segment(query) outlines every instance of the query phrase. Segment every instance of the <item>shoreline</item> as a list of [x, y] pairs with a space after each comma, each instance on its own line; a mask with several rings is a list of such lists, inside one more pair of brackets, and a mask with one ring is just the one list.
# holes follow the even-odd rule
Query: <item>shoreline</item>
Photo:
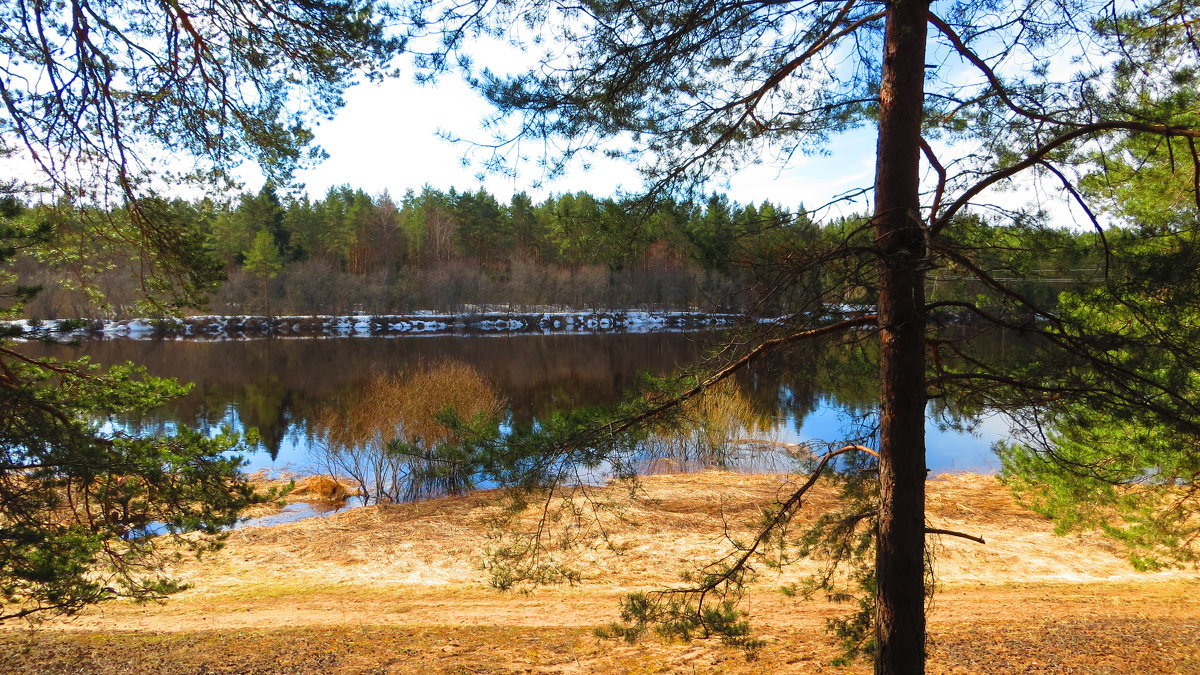
[[[302, 672], [423, 674], [460, 673], [724, 673], [728, 675], [831, 672], [870, 673], [870, 662], [831, 666], [840, 651], [823, 626], [855, 609], [820, 596], [807, 600], [783, 593], [821, 570], [820, 561], [803, 559], [778, 569], [761, 563], [743, 607], [762, 646], [751, 653], [710, 638], [685, 642], [649, 636], [634, 644], [596, 637], [592, 630], [620, 619], [620, 598], [630, 592], [670, 588], [697, 565], [721, 559], [761, 521], [762, 508], [798, 484], [780, 475], [747, 476], [713, 471], [692, 474], [646, 476], [635, 493], [623, 487], [592, 487], [558, 499], [607, 505], [582, 520], [549, 521], [553, 560], [581, 572], [577, 581], [506, 592], [495, 588], [487, 562], [504, 532], [517, 537], [536, 531], [542, 511], [539, 505], [512, 512], [498, 494], [486, 492], [405, 504], [377, 505], [284, 525], [235, 529], [218, 552], [171, 562], [168, 574], [192, 585], [162, 604], [107, 603], [66, 619], [50, 619], [35, 633], [16, 623], [0, 627], [0, 649], [6, 650], [5, 673], [187, 674], [227, 672], [267, 675]], [[943, 474], [929, 484], [930, 521], [938, 527], [980, 535], [987, 545], [950, 536], [932, 540], [939, 590], [930, 608], [930, 673], [1184, 673], [1200, 668], [1194, 628], [1200, 617], [1200, 579], [1190, 570], [1136, 572], [1119, 546], [1093, 531], [1059, 537], [1050, 522], [1019, 505], [993, 477]], [[841, 503], [836, 485], [819, 484], [794, 522], [801, 529]], [[514, 518], [502, 525], [496, 518], [502, 511]]]
[[0, 323], [8, 327], [11, 338], [21, 340], [121, 339], [224, 340], [275, 338], [364, 337], [421, 335], [491, 335], [629, 333], [700, 330], [731, 327], [743, 319], [738, 314], [689, 311], [598, 310], [565, 311], [433, 313], [271, 316], [257, 315], [204, 315], [176, 318], [15, 320]]

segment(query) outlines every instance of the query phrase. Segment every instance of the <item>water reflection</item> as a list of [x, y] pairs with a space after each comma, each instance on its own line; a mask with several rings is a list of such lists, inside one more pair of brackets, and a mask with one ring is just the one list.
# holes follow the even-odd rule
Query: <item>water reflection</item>
[[643, 458], [639, 464], [638, 473], [679, 473], [710, 467], [758, 473], [786, 471], [794, 467], [795, 460], [807, 456], [807, 446], [779, 440], [780, 431], [779, 416], [754, 404], [737, 380], [726, 380], [704, 394], [687, 402], [678, 416], [668, 424], [654, 428], [642, 445]]
[[335, 394], [319, 408], [313, 420], [310, 450], [322, 471], [332, 476], [346, 476], [356, 483], [364, 503], [399, 502], [434, 495], [462, 492], [472, 487], [467, 430], [457, 428], [447, 417], [455, 414], [473, 431], [493, 438], [504, 406], [500, 393], [475, 367], [459, 361], [445, 361], [397, 374], [372, 374], [360, 387]]
[[[437, 396], [454, 395], [456, 387], [411, 383], [412, 375], [452, 361], [471, 368], [503, 401], [500, 419], [506, 426], [528, 424], [565, 408], [617, 402], [628, 389], [637, 387], [642, 372], [663, 376], [700, 358], [719, 335], [665, 333], [655, 334], [446, 337], [325, 340], [264, 340], [196, 343], [183, 341], [105, 341], [66, 345], [29, 345], [26, 350], [70, 359], [86, 354], [102, 364], [132, 361], [146, 365], [151, 373], [197, 383], [193, 391], [170, 407], [146, 417], [118, 421], [136, 434], [156, 432], [183, 423], [209, 429], [222, 425], [260, 430], [263, 451], [250, 456], [249, 469], [323, 470], [322, 449], [350, 440], [380, 443], [394, 427], [423, 453], [443, 440], [411, 416], [418, 414], [397, 401], [421, 401], [426, 415], [443, 407]], [[650, 437], [642, 469], [678, 471], [713, 464], [736, 470], [779, 471], [793, 468], [803, 445], [822, 451], [822, 443], [871, 442], [877, 398], [875, 362], [870, 345], [804, 345], [744, 372], [686, 410], [685, 434], [676, 436], [657, 429]], [[929, 466], [935, 472], [950, 470], [994, 471], [999, 467], [989, 445], [1007, 431], [999, 418], [986, 419], [972, 432], [944, 424], [952, 409], [931, 407], [928, 426]]]
[[351, 497], [345, 500], [337, 502], [297, 502], [284, 505], [279, 511], [268, 515], [242, 519], [234, 525], [233, 529], [276, 525], [289, 523], [308, 518], [329, 516], [350, 508], [364, 505], [366, 501], [359, 497]]

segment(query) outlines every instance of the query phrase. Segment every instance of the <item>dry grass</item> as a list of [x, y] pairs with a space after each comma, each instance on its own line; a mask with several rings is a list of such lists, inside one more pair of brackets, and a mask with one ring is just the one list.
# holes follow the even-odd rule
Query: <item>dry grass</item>
[[[299, 673], [424, 675], [428, 674], [589, 673], [661, 674], [868, 673], [870, 666], [830, 667], [835, 650], [815, 637], [807, 626], [774, 631], [765, 647], [752, 655], [708, 640], [684, 644], [650, 640], [632, 645], [599, 640], [579, 628], [485, 626], [346, 626], [277, 627], [228, 631], [205, 629], [187, 632], [0, 632], [0, 664], [6, 674], [47, 675], [84, 672], [90, 675], [230, 674], [253, 675]], [[988, 621], [957, 625], [931, 624], [929, 673], [1077, 673], [1091, 675], [1112, 673], [1189, 674], [1200, 672], [1195, 640], [1196, 621], [1176, 618], [1073, 618], [1056, 620], [1030, 617], [1022, 621]]]
[[[448, 497], [401, 505], [380, 505], [351, 509], [336, 515], [265, 528], [246, 528], [233, 533], [222, 554], [200, 564], [188, 563], [176, 571], [197, 586], [196, 595], [258, 579], [268, 570], [271, 578], [342, 584], [379, 584], [486, 585], [485, 552], [497, 542], [492, 525], [507, 514], [497, 493], [485, 491], [462, 497]], [[579, 489], [548, 501], [552, 510], [576, 508], [586, 517], [579, 523], [568, 516], [547, 526], [551, 535], [568, 531], [578, 544], [571, 561], [583, 571], [588, 586], [619, 590], [648, 587], [676, 581], [683, 569], [729, 550], [729, 537], [748, 538], [763, 506], [785, 498], [796, 483], [784, 476], [751, 476], [711, 471], [687, 474], [642, 477], [632, 498], [625, 487]], [[944, 584], [1003, 584], [1017, 582], [1078, 582], [1179, 577], [1180, 571], [1146, 575], [1133, 571], [1120, 548], [1100, 535], [1057, 537], [1048, 521], [1018, 505], [993, 477], [964, 474], [939, 476], [928, 484], [930, 525], [985, 537], [986, 546], [949, 536], [936, 538], [939, 581]], [[836, 495], [830, 488], [817, 486], [799, 516], [804, 521], [835, 505]], [[514, 520], [504, 520], [506, 530], [533, 533], [542, 517], [541, 504], [532, 504]], [[782, 583], [807, 571], [802, 565], [770, 583]], [[624, 550], [616, 552], [603, 545], [606, 539]]]
[[327, 476], [318, 475], [306, 477], [298, 482], [290, 494], [291, 498], [308, 499], [327, 502], [337, 502], [344, 501], [349, 495], [353, 489], [345, 484]]
[[[643, 477], [633, 499], [624, 488], [593, 488], [556, 496], [555, 507], [601, 505], [595, 517], [579, 525], [567, 518], [550, 529], [579, 543], [567, 561], [585, 573], [582, 585], [544, 588], [525, 594], [499, 593], [488, 586], [484, 552], [498, 542], [490, 525], [505, 519], [504, 503], [494, 491], [401, 505], [373, 506], [280, 526], [237, 530], [221, 552], [175, 570], [195, 587], [162, 606], [107, 605], [28, 639], [0, 630], [0, 646], [44, 654], [45, 672], [70, 672], [63, 663], [111, 663], [86, 672], [128, 672], [157, 657], [173, 666], [145, 672], [486, 672], [732, 672], [827, 672], [835, 651], [820, 633], [823, 620], [846, 611], [837, 605], [792, 600], [773, 590], [802, 576], [804, 567], [762, 576], [749, 595], [752, 621], [768, 645], [753, 662], [737, 651], [707, 642], [685, 645], [650, 642], [633, 646], [597, 641], [587, 630], [615, 619], [621, 593], [674, 583], [682, 570], [728, 550], [728, 536], [747, 536], [763, 505], [785, 497], [794, 486], [786, 477], [704, 473]], [[993, 477], [949, 474], [929, 482], [930, 525], [984, 536], [986, 546], [947, 536], [936, 543], [940, 591], [931, 612], [932, 672], [1200, 672], [1200, 585], [1193, 571], [1136, 574], [1116, 546], [1097, 536], [1056, 537], [1047, 521], [1020, 507]], [[829, 488], [818, 488], [806, 502], [803, 518], [813, 517], [837, 498]], [[542, 511], [533, 507], [508, 522], [508, 526], [531, 532]], [[13, 672], [36, 672], [31, 655]], [[620, 553], [600, 545], [602, 534], [621, 546]], [[225, 654], [229, 668], [214, 666], [215, 654]]]

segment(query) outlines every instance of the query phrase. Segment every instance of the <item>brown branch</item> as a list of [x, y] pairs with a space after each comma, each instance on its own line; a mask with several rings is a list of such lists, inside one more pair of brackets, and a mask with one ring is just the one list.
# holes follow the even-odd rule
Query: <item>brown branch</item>
[[938, 252], [962, 266], [982, 283], [999, 294], [1026, 308], [1037, 316], [1047, 321], [1061, 332], [1064, 332], [1061, 320], [1055, 315], [1043, 309], [1035, 303], [1003, 283], [981, 268], [971, 259], [947, 246], [937, 245], [930, 248]]
[[861, 445], [847, 445], [824, 454], [803, 485], [789, 496], [781, 505], [769, 522], [763, 527], [750, 545], [744, 548], [741, 554], [734, 563], [720, 573], [712, 576], [704, 583], [694, 588], [670, 589], [655, 592], [659, 596], [695, 593], [699, 595], [696, 614], [700, 614], [706, 596], [721, 584], [731, 580], [737, 572], [745, 568], [751, 557], [776, 528], [791, 518], [792, 512], [801, 506], [803, 497], [818, 481], [827, 465], [836, 457], [849, 452], [862, 451], [878, 457], [878, 452]]
[[839, 454], [850, 451], [859, 451], [870, 455], [878, 459], [880, 456], [879, 452], [862, 445], [847, 445], [833, 452]]
[[937, 528], [925, 528], [925, 534], [932, 534], [952, 536], [963, 538], [982, 544], [986, 544], [986, 541], [982, 537], [955, 531]]
[[1051, 139], [1029, 153], [1024, 160], [994, 172], [966, 190], [930, 227], [931, 235], [936, 235], [949, 224], [957, 213], [965, 207], [980, 193], [988, 188], [1025, 170], [1043, 162], [1050, 153], [1068, 143], [1082, 137], [1112, 131], [1124, 131], [1148, 133], [1171, 137], [1181, 137], [1191, 139], [1200, 138], [1200, 129], [1185, 128], [1152, 123], [1123, 120], [1111, 120], [1078, 126]]
[[1048, 162], [1042, 161], [1039, 165], [1058, 177], [1064, 188], [1084, 211], [1098, 234], [1105, 254], [1104, 277], [1108, 279], [1112, 256], [1112, 252], [1103, 228], [1094, 213], [1078, 191], [1064, 175], [1055, 167]]
[[833, 30], [850, 12], [858, 0], [850, 0], [845, 3], [824, 33], [820, 36], [801, 54], [787, 63], [766, 80], [753, 92], [716, 110], [722, 111], [745, 105], [753, 111], [765, 95], [812, 58], [841, 38], [852, 33], [862, 26], [886, 16], [884, 11], [873, 13], [848, 24], [839, 31]]
[[89, 375], [87, 372], [73, 369], [65, 368], [50, 362], [26, 356], [16, 351], [4, 347], [0, 347], [0, 355], [7, 356], [60, 374], [80, 377], [88, 379]]
[[932, 149], [923, 137], [920, 140], [920, 147], [930, 165], [938, 175], [938, 182], [935, 193], [934, 199], [930, 208], [929, 225], [932, 227], [936, 220], [937, 214], [944, 192], [947, 180], [947, 173], [944, 167], [937, 158]]
[[1200, 154], [1197, 149], [1195, 139], [1190, 138], [1188, 139], [1189, 148], [1193, 162], [1192, 170], [1193, 174], [1193, 192], [1196, 206], [1200, 210]]
[[853, 328], [876, 325], [878, 317], [873, 314], [848, 319], [832, 324], [764, 341], [749, 352], [686, 391], [648, 410], [622, 421], [603, 427], [596, 431], [606, 431], [613, 435], [621, 433], [660, 416], [670, 410], [697, 396], [775, 349], [792, 343], [837, 333]]
[[[740, 106], [745, 108], [741, 113], [718, 138], [709, 143], [703, 151], [693, 155], [669, 172], [651, 191], [658, 189], [686, 173], [688, 169], [713, 155], [731, 139], [752, 114], [765, 95], [780, 84], [784, 79], [809, 60], [841, 38], [854, 32], [868, 23], [885, 17], [888, 12], [882, 11], [866, 16], [846, 25], [842, 30], [834, 32], [832, 28], [838, 24], [832, 23], [829, 30], [810, 46], [807, 50], [774, 73], [768, 78], [753, 92], [739, 99], [713, 109], [713, 117], [718, 113], [728, 112]], [[843, 17], [856, 2], [851, 0], [845, 4], [838, 16]]]
[[[1023, 323], [1018, 325], [993, 316], [969, 303], [961, 301], [942, 301], [926, 305], [927, 310], [943, 307], [956, 307], [963, 308], [1000, 327], [1014, 328], [1024, 333], [1038, 335], [1048, 340], [1068, 354], [1080, 358], [1089, 365], [1092, 371], [1103, 376], [1103, 382], [1070, 387], [1041, 385], [992, 373], [956, 373], [942, 374], [927, 381], [927, 386], [939, 386], [953, 381], [984, 380], [1027, 390], [1045, 392], [1052, 395], [1093, 393], [1108, 396], [1131, 405], [1147, 408], [1163, 414], [1169, 414], [1156, 400], [1158, 396], [1167, 398], [1182, 409], [1196, 409], [1196, 404], [1180, 394], [1177, 390], [1162, 384], [1120, 363], [1102, 358], [1085, 344], [1085, 338], [1070, 333], [1058, 316], [1039, 310], [1021, 296], [1001, 284], [981, 270], [968, 264], [968, 268], [984, 283], [1023, 303], [1044, 318], [1051, 325], [1050, 330], [1038, 324]], [[1127, 383], [1134, 383], [1159, 394], [1153, 398], [1128, 391], [1133, 388]], [[987, 368], [982, 362], [970, 359], [974, 365]], [[1189, 422], [1187, 426], [1195, 430], [1198, 426]]]
[[1054, 124], [1067, 124], [1067, 122], [1050, 117], [1019, 105], [1011, 98], [1003, 83], [990, 66], [969, 48], [957, 33], [946, 23], [931, 12], [928, 15], [928, 22], [947, 38], [956, 52], [967, 60], [980, 70], [1003, 102], [1014, 112], [1024, 117]]

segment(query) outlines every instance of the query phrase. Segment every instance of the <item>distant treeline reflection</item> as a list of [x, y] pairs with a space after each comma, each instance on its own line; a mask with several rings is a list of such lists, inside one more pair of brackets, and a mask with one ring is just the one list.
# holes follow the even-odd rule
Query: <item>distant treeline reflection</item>
[[[86, 354], [99, 363], [133, 361], [145, 365], [151, 373], [196, 383], [190, 394], [147, 418], [118, 420], [130, 433], [149, 434], [183, 423], [206, 429], [226, 424], [238, 429], [257, 428], [265, 454], [299, 468], [322, 469], [335, 466], [321, 449], [383, 446], [395, 438], [417, 454], [449, 440], [435, 418], [442, 409], [453, 406], [464, 420], [480, 415], [509, 426], [527, 425], [568, 408], [615, 403], [640, 386], [641, 373], [665, 377], [687, 364], [698, 363], [722, 338], [722, 334], [647, 334], [308, 340], [264, 340], [213, 342], [163, 341], [94, 341], [75, 346], [37, 345], [36, 350], [66, 359]], [[834, 403], [852, 415], [869, 416], [878, 401], [873, 340], [850, 344], [826, 343], [801, 345], [756, 364], [687, 409], [681, 430], [653, 429], [646, 443], [648, 454], [675, 461], [711, 463], [735, 441], [751, 436], [770, 441], [785, 426], [796, 432], [817, 407]], [[986, 338], [997, 354], [1020, 354], [1021, 348], [1001, 337]], [[402, 481], [391, 486], [374, 485], [370, 491], [389, 498], [404, 497]], [[954, 419], [960, 413], [943, 402], [940, 411]]]

